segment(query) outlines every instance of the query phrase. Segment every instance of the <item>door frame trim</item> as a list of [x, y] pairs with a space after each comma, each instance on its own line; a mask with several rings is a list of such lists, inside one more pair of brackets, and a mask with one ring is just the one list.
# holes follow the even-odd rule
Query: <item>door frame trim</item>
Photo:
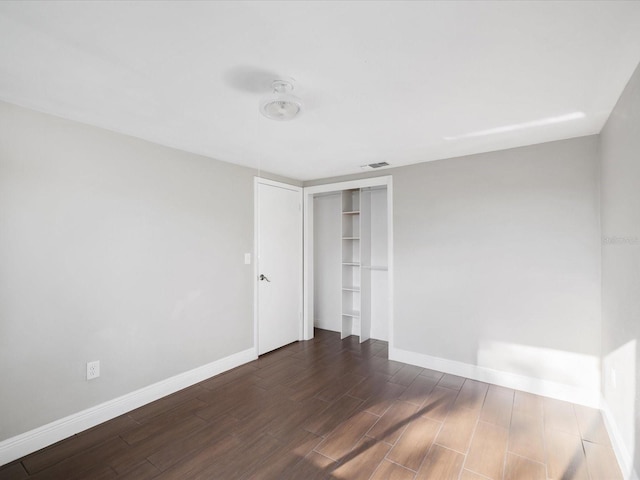
[[303, 335], [302, 339], [307, 340], [313, 338], [314, 317], [314, 268], [313, 264], [314, 254], [313, 238], [314, 234], [313, 227], [314, 223], [313, 216], [313, 198], [315, 194], [334, 192], [351, 189], [383, 186], [387, 187], [387, 244], [388, 254], [387, 258], [388, 264], [388, 327], [389, 345], [390, 351], [394, 346], [394, 309], [393, 305], [394, 299], [394, 271], [393, 248], [393, 184], [391, 175], [386, 175], [355, 180], [304, 187], [303, 191], [304, 203], [303, 225], [304, 229], [303, 268], [304, 272], [303, 293]]
[[[298, 193], [301, 207], [300, 212], [303, 228], [299, 233], [299, 239], [302, 249], [302, 263], [303, 269], [300, 273], [300, 282], [303, 283], [304, 279], [304, 252], [303, 233], [304, 229], [303, 200], [303, 188], [298, 186], [293, 185], [256, 176], [254, 176], [254, 234], [253, 257], [253, 297], [254, 301], [253, 310], [253, 327], [254, 331], [253, 340], [253, 346], [257, 358], [259, 355], [259, 309], [258, 286], [259, 264], [258, 250], [259, 240], [259, 199], [258, 188], [260, 184], [291, 190]], [[301, 317], [299, 323], [298, 341], [303, 339], [303, 322]], [[300, 303], [301, 313], [305, 311], [303, 289], [301, 293]]]

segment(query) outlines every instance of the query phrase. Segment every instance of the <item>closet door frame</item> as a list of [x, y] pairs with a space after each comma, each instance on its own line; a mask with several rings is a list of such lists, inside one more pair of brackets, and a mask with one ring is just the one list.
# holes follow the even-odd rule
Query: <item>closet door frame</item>
[[390, 352], [394, 346], [393, 309], [393, 277], [393, 196], [392, 175], [388, 175], [313, 186], [303, 188], [304, 208], [304, 258], [303, 267], [304, 271], [303, 294], [303, 339], [308, 340], [313, 338], [314, 322], [314, 246], [313, 242], [314, 234], [314, 221], [313, 216], [314, 196], [318, 194], [371, 187], [386, 187], [387, 205], [387, 236], [388, 286], [388, 324], [389, 346]]

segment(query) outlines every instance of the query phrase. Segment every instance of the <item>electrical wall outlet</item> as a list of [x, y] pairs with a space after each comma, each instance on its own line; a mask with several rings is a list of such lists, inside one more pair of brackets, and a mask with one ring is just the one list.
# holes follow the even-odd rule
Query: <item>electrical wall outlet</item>
[[87, 372], [86, 376], [87, 380], [89, 380], [97, 378], [100, 376], [100, 362], [98, 361], [87, 362]]

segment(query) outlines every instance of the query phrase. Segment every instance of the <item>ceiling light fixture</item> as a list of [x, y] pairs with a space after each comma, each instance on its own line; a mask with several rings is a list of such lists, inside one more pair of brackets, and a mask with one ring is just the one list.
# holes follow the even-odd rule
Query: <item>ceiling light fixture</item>
[[536, 127], [559, 123], [580, 119], [585, 117], [585, 112], [573, 112], [573, 113], [552, 117], [516, 124], [499, 127], [450, 137], [444, 137], [445, 140], [454, 140], [466, 138], [484, 136], [514, 131]]
[[273, 93], [261, 100], [260, 105], [260, 112], [267, 118], [280, 121], [291, 120], [301, 113], [303, 109], [303, 104], [301, 99], [290, 93], [293, 89], [293, 82], [285, 80], [276, 80], [272, 82]]

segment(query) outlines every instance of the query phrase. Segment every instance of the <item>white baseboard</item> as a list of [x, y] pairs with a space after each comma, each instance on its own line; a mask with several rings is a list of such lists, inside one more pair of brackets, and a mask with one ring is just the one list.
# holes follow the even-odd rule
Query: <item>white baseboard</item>
[[595, 408], [600, 408], [600, 392], [532, 377], [528, 377], [511, 373], [474, 365], [395, 348], [390, 348], [389, 359], [464, 377], [513, 389], [562, 400]]
[[624, 442], [620, 431], [615, 420], [612, 411], [603, 396], [601, 402], [601, 410], [603, 414], [605, 425], [612, 443], [612, 447], [616, 455], [619, 464], [624, 476], [625, 480], [639, 480], [638, 474], [633, 467], [633, 458]]
[[173, 393], [231, 369], [257, 359], [254, 347], [180, 374], [79, 412], [24, 433], [0, 442], [0, 466], [5, 464], [92, 427]]

